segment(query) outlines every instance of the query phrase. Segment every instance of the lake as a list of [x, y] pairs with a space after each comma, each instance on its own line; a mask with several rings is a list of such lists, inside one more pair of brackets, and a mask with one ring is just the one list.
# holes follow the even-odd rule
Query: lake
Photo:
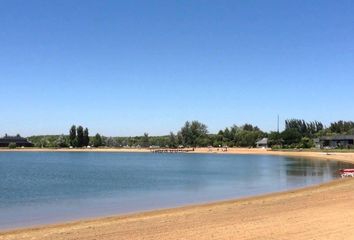
[[326, 182], [338, 177], [335, 171], [341, 168], [349, 168], [353, 165], [332, 161], [322, 161], [280, 156], [258, 155], [187, 154], [119, 153], [68, 152], [0, 152], [0, 229], [6, 229], [67, 221], [71, 220], [127, 213], [223, 200], [288, 190]]

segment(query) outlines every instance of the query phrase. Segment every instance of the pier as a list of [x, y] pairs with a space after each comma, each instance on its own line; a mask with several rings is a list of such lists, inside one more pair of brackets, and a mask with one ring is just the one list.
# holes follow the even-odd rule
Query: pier
[[194, 148], [189, 149], [179, 148], [175, 149], [167, 148], [162, 148], [158, 149], [151, 149], [150, 151], [154, 153], [182, 153], [193, 152], [194, 150]]

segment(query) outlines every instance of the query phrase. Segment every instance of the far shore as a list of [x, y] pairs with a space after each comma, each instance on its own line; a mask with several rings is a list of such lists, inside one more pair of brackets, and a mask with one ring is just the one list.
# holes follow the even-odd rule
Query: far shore
[[[327, 239], [331, 240], [346, 239], [350, 236], [354, 236], [354, 213], [353, 209], [354, 203], [354, 179], [341, 179], [316, 186], [279, 193], [275, 193], [248, 198], [162, 210], [87, 220], [81, 220], [62, 224], [48, 225], [35, 228], [22, 229], [4, 232], [0, 232], [0, 240], [5, 239], [13, 240], [20, 239], [49, 239], [53, 240], [66, 239], [86, 240], [91, 239], [107, 240], [120, 239], [238, 239], [291, 239], [295, 240], [320, 239]], [[329, 153], [323, 152], [293, 151], [272, 151], [264, 149], [228, 148], [227, 153], [216, 149], [196, 148], [193, 153], [226, 154], [266, 154], [296, 157], [315, 158], [321, 160], [335, 160], [354, 163], [354, 153], [333, 152]], [[21, 152], [147, 152], [151, 151], [148, 149], [110, 149], [106, 148], [92, 149], [0, 149], [0, 153], [12, 151]]]
[[[311, 150], [278, 150], [275, 151], [270, 149], [258, 148], [227, 148], [227, 152], [224, 148], [208, 148], [194, 148], [194, 151], [188, 152], [188, 154], [198, 153], [209, 154], [249, 154], [272, 155], [299, 157], [314, 158], [325, 160], [337, 160], [350, 163], [354, 163], [354, 152], [338, 152], [322, 150], [311, 151]], [[152, 149], [146, 148], [70, 148], [17, 148], [13, 149], [5, 148], [0, 148], [0, 152], [89, 152], [128, 153], [150, 153]]]

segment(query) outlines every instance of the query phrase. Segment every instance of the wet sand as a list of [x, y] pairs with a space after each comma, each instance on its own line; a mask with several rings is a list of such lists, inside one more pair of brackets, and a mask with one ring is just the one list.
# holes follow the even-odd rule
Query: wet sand
[[[236, 200], [228, 201], [163, 210], [159, 210], [142, 213], [80, 221], [34, 228], [17, 230], [0, 233], [0, 239], [114, 239], [295, 239], [350, 239], [350, 236], [354, 236], [354, 178], [335, 181], [317, 186], [292, 191]], [[215, 149], [216, 153], [239, 154], [267, 154], [309, 157], [324, 160], [339, 160], [354, 163], [354, 153], [333, 153], [328, 154], [319, 152], [289, 152], [267, 151], [263, 149], [230, 149], [226, 152], [222, 152]], [[123, 150], [111, 149], [93, 149], [96, 151], [114, 152]], [[195, 149], [199, 153], [210, 153], [210, 148]], [[127, 150], [137, 152], [131, 149], [122, 149]], [[69, 149], [65, 151], [78, 151]], [[92, 151], [92, 148], [84, 151]]]

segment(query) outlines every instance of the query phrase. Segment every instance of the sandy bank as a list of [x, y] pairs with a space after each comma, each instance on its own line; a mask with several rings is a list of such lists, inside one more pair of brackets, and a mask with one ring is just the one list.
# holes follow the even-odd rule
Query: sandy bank
[[[230, 201], [165, 210], [153, 211], [145, 213], [105, 218], [27, 229], [0, 233], [0, 239], [117, 239], [296, 239], [351, 239], [347, 236], [354, 236], [354, 179], [336, 181], [318, 186], [292, 191], [238, 200]], [[293, 156], [312, 157], [320, 159], [331, 159], [354, 162], [354, 153], [332, 153], [328, 155], [317, 152], [275, 152], [256, 149], [229, 149], [227, 153], [248, 154], [269, 154]], [[196, 152], [205, 153], [210, 149], [197, 149]]]
[[[274, 155], [300, 157], [315, 158], [323, 160], [338, 160], [347, 162], [354, 163], [354, 152], [331, 152], [327, 154], [326, 152], [320, 152], [298, 151], [273, 151], [265, 149], [249, 148], [228, 148], [227, 151], [222, 151], [222, 148], [219, 149], [215, 148], [211, 149], [207, 148], [195, 148], [195, 152], [189, 152], [189, 154], [199, 153], [216, 154], [251, 154]], [[122, 152], [127, 153], [129, 152], [134, 153], [140, 153], [151, 152], [151, 149], [137, 148], [102, 148], [80, 149], [71, 149], [65, 148], [61, 149], [39, 148], [23, 148], [25, 149], [18, 148], [16, 149], [0, 148], [0, 152], [103, 152], [118, 153]]]

